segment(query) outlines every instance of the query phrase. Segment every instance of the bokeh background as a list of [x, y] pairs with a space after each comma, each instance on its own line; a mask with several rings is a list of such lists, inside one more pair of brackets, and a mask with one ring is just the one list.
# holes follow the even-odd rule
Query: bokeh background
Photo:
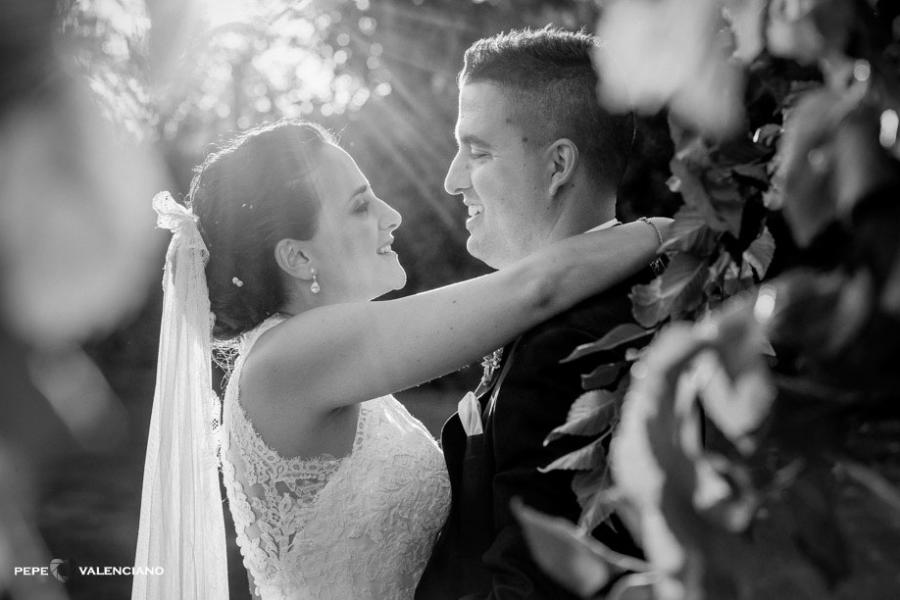
[[[552, 24], [569, 29], [592, 28], [599, 9], [589, 0], [431, 0], [3, 0], [0, 29], [0, 271], [4, 315], [0, 346], [4, 394], [0, 400], [0, 566], [0, 598], [125, 598], [130, 592], [130, 577], [72, 577], [63, 585], [48, 577], [13, 577], [7, 566], [46, 565], [51, 557], [65, 560], [63, 570], [90, 565], [131, 566], [136, 539], [142, 467], [153, 391], [161, 299], [160, 279], [167, 234], [156, 229], [150, 199], [157, 190], [168, 189], [179, 199], [186, 193], [194, 165], [236, 130], [285, 117], [312, 119], [335, 131], [370, 179], [376, 192], [405, 215], [395, 245], [410, 276], [404, 295], [484, 273], [487, 269], [465, 253], [464, 206], [443, 191], [443, 176], [455, 149], [452, 135], [457, 95], [456, 78], [466, 46], [480, 37], [515, 27]], [[671, 151], [664, 118], [643, 121], [620, 211], [622, 217], [672, 212], [675, 203], [664, 184]], [[464, 390], [477, 382], [481, 368], [477, 365], [399, 396], [436, 433]], [[232, 597], [246, 597], [246, 578], [232, 543]]]

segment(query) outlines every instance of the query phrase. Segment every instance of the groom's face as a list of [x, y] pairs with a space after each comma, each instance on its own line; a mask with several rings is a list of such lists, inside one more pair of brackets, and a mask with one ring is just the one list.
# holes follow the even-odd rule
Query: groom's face
[[470, 234], [466, 244], [469, 253], [494, 268], [499, 268], [531, 253], [545, 243], [551, 227], [552, 214], [548, 189], [549, 168], [544, 144], [517, 122], [520, 118], [500, 86], [488, 82], [464, 83], [460, 90], [458, 116], [455, 133], [458, 149], [445, 178], [445, 190], [452, 195], [461, 194], [469, 215], [465, 225]]

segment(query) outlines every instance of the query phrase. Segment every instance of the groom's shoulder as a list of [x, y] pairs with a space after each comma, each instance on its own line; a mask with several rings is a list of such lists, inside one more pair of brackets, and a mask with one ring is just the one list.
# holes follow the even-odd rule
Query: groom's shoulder
[[560, 360], [566, 357], [579, 345], [597, 340], [617, 325], [634, 322], [631, 310], [630, 290], [636, 285], [649, 282], [653, 276], [652, 270], [647, 269], [600, 293], [593, 296], [552, 318], [526, 331], [517, 341], [514, 360], [514, 371], [520, 374], [526, 371], [531, 378], [547, 371], [581, 373], [581, 361], [561, 365]]
[[616, 285], [588, 298], [556, 316], [535, 326], [523, 335], [526, 339], [536, 339], [556, 330], [577, 332], [582, 331], [589, 336], [596, 336], [604, 334], [610, 328], [622, 323], [633, 321], [630, 294], [634, 286], [648, 283], [654, 276], [654, 272], [648, 267], [638, 272]]

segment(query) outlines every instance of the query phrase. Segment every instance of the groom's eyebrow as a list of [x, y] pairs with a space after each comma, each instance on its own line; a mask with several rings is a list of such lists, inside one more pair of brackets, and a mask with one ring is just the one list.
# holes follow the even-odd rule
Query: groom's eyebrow
[[491, 144], [479, 137], [471, 134], [466, 134], [459, 138], [459, 145], [470, 145], [468, 146], [474, 145], [486, 148], [490, 148]]

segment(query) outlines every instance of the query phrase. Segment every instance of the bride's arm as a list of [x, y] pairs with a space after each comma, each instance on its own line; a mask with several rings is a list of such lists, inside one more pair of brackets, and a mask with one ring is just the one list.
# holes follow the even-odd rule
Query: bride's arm
[[[273, 399], [302, 403], [307, 407], [336, 408], [404, 389], [453, 371], [511, 340], [515, 336], [580, 301], [625, 279], [650, 261], [659, 247], [657, 233], [647, 223], [635, 222], [603, 231], [575, 236], [550, 245], [517, 262], [494, 273], [396, 300], [332, 305], [309, 310], [291, 318], [262, 338], [247, 359], [244, 381], [251, 376], [254, 387]], [[668, 219], [653, 219], [659, 228], [667, 228]]]

